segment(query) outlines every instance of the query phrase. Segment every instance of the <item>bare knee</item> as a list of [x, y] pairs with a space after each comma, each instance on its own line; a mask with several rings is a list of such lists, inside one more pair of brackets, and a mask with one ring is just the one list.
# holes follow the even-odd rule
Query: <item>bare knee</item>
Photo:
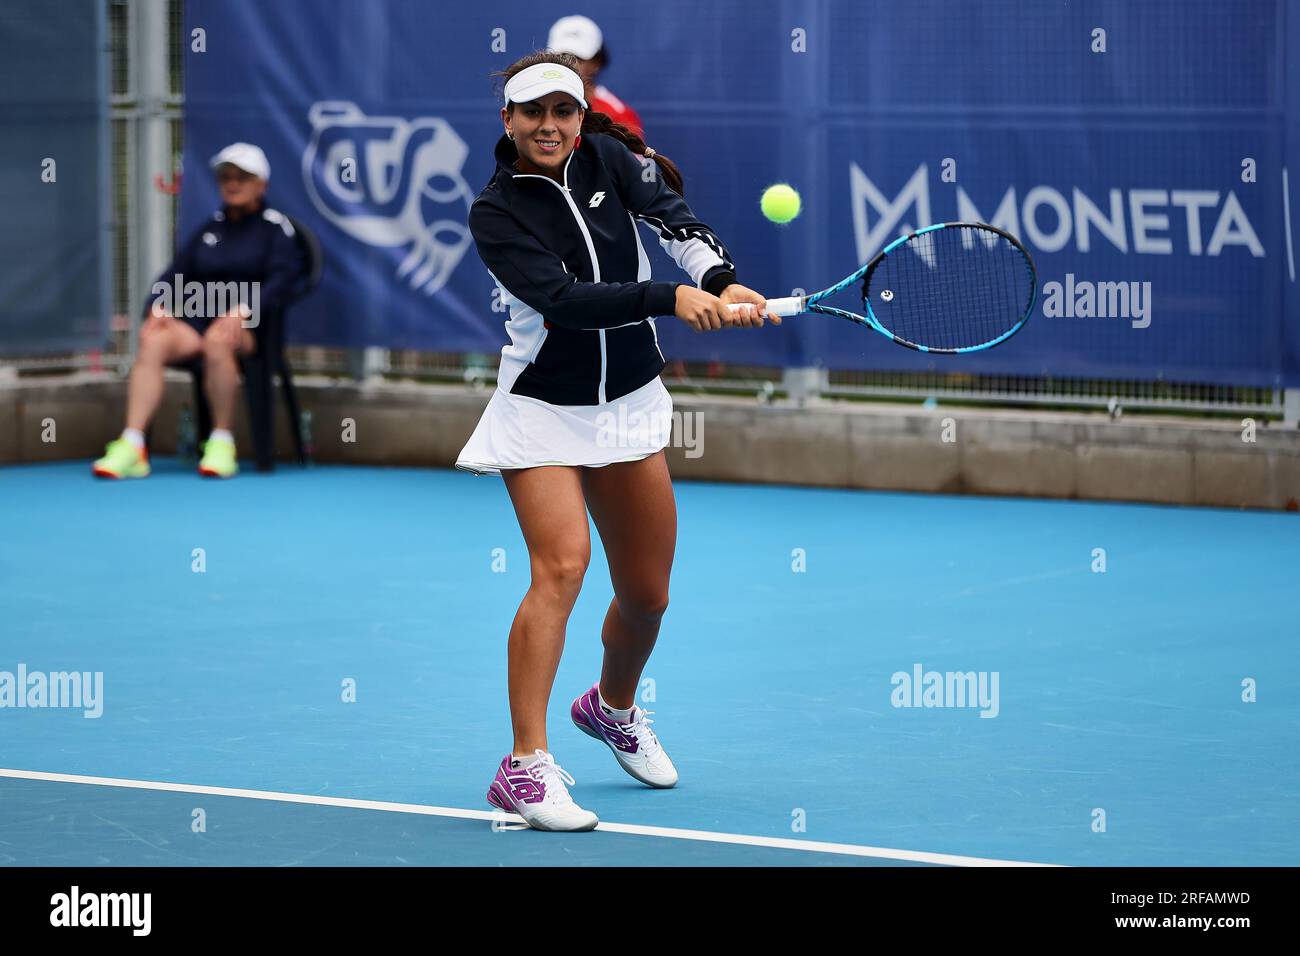
[[619, 612], [626, 620], [641, 624], [658, 624], [665, 613], [669, 602], [667, 587], [660, 589], [656, 588], [640, 589], [631, 593], [617, 595]]
[[533, 561], [532, 569], [533, 581], [533, 588], [571, 604], [579, 594], [589, 561], [589, 555], [573, 554], [564, 556], [552, 557]]
[[203, 358], [208, 367], [235, 362], [235, 353], [231, 348], [223, 344], [215, 344], [205, 340], [203, 351]]
[[209, 334], [203, 337], [203, 352], [205, 362], [210, 363], [235, 362], [236, 350], [235, 345]]

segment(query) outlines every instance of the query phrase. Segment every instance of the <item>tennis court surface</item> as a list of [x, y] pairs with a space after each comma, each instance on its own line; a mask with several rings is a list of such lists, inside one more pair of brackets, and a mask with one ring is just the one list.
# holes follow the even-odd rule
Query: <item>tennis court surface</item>
[[[1074, 865], [1290, 865], [1300, 849], [1300, 779], [1293, 753], [1297, 710], [1295, 575], [1300, 543], [1293, 515], [1134, 505], [939, 496], [678, 482], [679, 540], [670, 609], [640, 697], [683, 777], [676, 790], [651, 792], [625, 775], [607, 752], [568, 723], [568, 703], [598, 676], [600, 622], [611, 594], [599, 543], [570, 625], [551, 710], [550, 747], [604, 826], [593, 834], [547, 834], [494, 823], [483, 794], [511, 740], [505, 694], [505, 635], [528, 580], [527, 554], [500, 481], [444, 471], [327, 467], [204, 483], [174, 461], [158, 458], [150, 480], [97, 484], [84, 461], [0, 468], [0, 651], [0, 693], [7, 671], [12, 694], [0, 714], [0, 862], [11, 865], [399, 865], [403, 864], [876, 865], [1014, 862]], [[17, 706], [19, 671], [37, 673], [102, 674], [101, 694], [76, 706]]]

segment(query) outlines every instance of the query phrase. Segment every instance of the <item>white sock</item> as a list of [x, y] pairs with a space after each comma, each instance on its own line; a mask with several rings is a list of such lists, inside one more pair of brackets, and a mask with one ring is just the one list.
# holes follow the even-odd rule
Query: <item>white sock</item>
[[137, 449], [143, 450], [145, 446], [145, 440], [143, 432], [139, 429], [125, 428], [121, 434], [121, 438], [127, 441]]
[[512, 754], [511, 756], [512, 764], [512, 769], [524, 769], [530, 766], [539, 759], [536, 753], [522, 757]]
[[234, 443], [233, 435], [228, 429], [213, 429], [210, 435], [210, 440], [222, 440]]
[[598, 698], [601, 707], [606, 716], [621, 723], [626, 723], [630, 722], [635, 705], [625, 709], [614, 708], [606, 702], [598, 688]]

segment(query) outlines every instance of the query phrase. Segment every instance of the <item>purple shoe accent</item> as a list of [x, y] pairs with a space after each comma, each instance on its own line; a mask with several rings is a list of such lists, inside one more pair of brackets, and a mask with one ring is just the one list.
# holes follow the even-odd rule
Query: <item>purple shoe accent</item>
[[531, 804], [541, 803], [545, 798], [546, 792], [545, 784], [535, 779], [523, 768], [511, 769], [512, 756], [508, 754], [502, 761], [487, 795], [488, 802], [498, 808], [508, 812], [519, 812], [517, 808], [520, 803]]
[[514, 812], [514, 808], [508, 805], [508, 799], [498, 792], [500, 788], [499, 784], [494, 780], [492, 785], [487, 794], [487, 799], [490, 804], [506, 812]]
[[638, 752], [639, 744], [635, 738], [623, 732], [618, 725], [603, 714], [599, 702], [598, 685], [594, 685], [590, 690], [576, 699], [571, 706], [571, 717], [576, 726], [590, 736], [603, 740], [612, 747], [625, 753], [632, 754]]

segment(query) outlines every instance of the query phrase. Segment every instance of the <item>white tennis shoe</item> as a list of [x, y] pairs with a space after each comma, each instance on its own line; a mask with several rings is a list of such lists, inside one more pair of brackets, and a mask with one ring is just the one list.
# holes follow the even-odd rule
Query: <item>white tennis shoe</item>
[[526, 767], [510, 753], [503, 758], [487, 796], [488, 802], [502, 811], [518, 813], [530, 827], [547, 831], [590, 831], [598, 825], [598, 816], [578, 806], [569, 793], [566, 785], [573, 785], [576, 780], [557, 764], [551, 754], [539, 749], [535, 751], [536, 759]]
[[651, 727], [650, 712], [633, 705], [630, 721], [623, 723], [605, 713], [599, 698], [598, 685], [594, 685], [589, 691], [575, 699], [571, 707], [571, 716], [574, 723], [582, 732], [605, 743], [613, 752], [619, 764], [628, 774], [646, 785], [657, 788], [672, 788], [678, 781], [678, 773]]

